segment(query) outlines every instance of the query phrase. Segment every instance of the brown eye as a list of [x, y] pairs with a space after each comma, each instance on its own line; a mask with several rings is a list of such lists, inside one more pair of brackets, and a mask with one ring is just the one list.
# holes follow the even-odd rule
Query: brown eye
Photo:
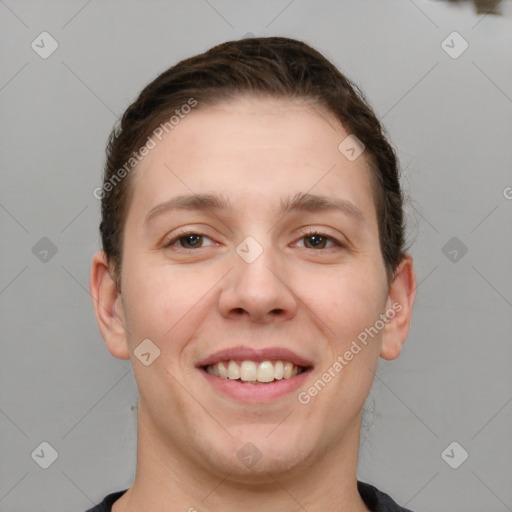
[[312, 235], [308, 235], [304, 237], [305, 240], [309, 240], [311, 243], [312, 247], [308, 247], [308, 243], [304, 243], [307, 248], [325, 248], [325, 245], [328, 240], [328, 238], [318, 234], [314, 234]]
[[203, 239], [202, 235], [194, 234], [188, 234], [183, 236], [182, 236], [177, 240], [179, 240], [181, 245], [185, 248], [192, 248], [190, 247], [191, 245], [193, 249], [201, 246], [202, 239]]
[[[212, 240], [208, 237], [194, 232], [188, 232], [179, 234], [170, 240], [164, 243], [164, 247], [166, 248], [174, 246], [175, 249], [198, 249], [204, 247], [203, 242], [206, 240]], [[213, 245], [211, 243], [207, 245]], [[176, 247], [177, 242], [178, 244]]]
[[[312, 231], [314, 232], [305, 233], [300, 240], [304, 240], [304, 247], [308, 249], [329, 249], [337, 246], [339, 247], [343, 247], [343, 244], [342, 244], [332, 237], [320, 232]], [[332, 245], [327, 246], [328, 242]]]

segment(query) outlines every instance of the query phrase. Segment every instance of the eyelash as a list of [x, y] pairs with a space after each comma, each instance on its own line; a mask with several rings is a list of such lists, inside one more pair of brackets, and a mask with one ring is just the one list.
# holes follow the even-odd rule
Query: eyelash
[[[345, 245], [335, 238], [320, 231], [311, 229], [306, 232], [302, 234], [299, 240], [316, 235], [326, 239], [332, 242], [339, 248], [345, 248]], [[181, 239], [191, 235], [197, 235], [211, 239], [210, 237], [201, 233], [194, 231], [184, 231], [186, 232], [179, 233], [169, 240], [164, 241], [163, 248], [169, 248]], [[194, 248], [187, 248], [179, 247], [178, 250], [185, 251], [195, 251], [204, 247]], [[329, 247], [327, 248], [322, 248], [321, 250], [335, 249], [337, 247]]]

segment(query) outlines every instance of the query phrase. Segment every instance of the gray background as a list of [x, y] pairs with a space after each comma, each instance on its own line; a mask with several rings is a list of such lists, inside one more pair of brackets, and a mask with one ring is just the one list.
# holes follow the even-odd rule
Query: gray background
[[[99, 203], [91, 192], [100, 185], [106, 139], [115, 121], [146, 83], [179, 59], [201, 52], [214, 44], [252, 33], [259, 36], [280, 35], [303, 39], [321, 51], [361, 86], [387, 128], [405, 169], [403, 184], [413, 200], [408, 208], [409, 232], [419, 285], [411, 332], [400, 359], [381, 363], [370, 398], [358, 474], [416, 512], [443, 511], [488, 512], [512, 510], [512, 422], [511, 263], [512, 166], [512, 1], [502, 1], [503, 16], [476, 15], [471, 4], [455, 5], [424, 0], [280, 1], [73, 1], [0, 1], [0, 34], [3, 51], [0, 84], [2, 175], [0, 194], [1, 250], [0, 293], [1, 334], [0, 381], [0, 511], [83, 511], [106, 494], [130, 486], [134, 475], [136, 439], [136, 390], [128, 361], [115, 360], [107, 351], [98, 331], [88, 291], [90, 258], [98, 246]], [[30, 455], [45, 440], [59, 453], [49, 469], [42, 469]], [[440, 455], [455, 440], [470, 454], [467, 460], [455, 470]], [[60, 45], [53, 54], [44, 60], [30, 46], [46, 30]], [[441, 43], [456, 30], [470, 45], [457, 59], [447, 54]], [[461, 49], [460, 39], [446, 42], [456, 51]], [[456, 462], [463, 452], [457, 447], [449, 457]], [[48, 244], [49, 238], [58, 252], [43, 253]], [[455, 245], [442, 249], [453, 236]]]

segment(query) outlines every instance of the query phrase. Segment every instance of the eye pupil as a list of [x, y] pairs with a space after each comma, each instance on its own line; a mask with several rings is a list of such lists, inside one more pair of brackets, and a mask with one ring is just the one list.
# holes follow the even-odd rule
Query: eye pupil
[[182, 238], [185, 242], [185, 244], [196, 246], [198, 241], [200, 242], [203, 236], [195, 234], [191, 234], [183, 237]]
[[325, 243], [325, 237], [324, 237], [320, 235], [311, 235], [307, 237], [309, 241], [310, 240], [313, 240], [312, 245], [315, 247], [322, 244], [324, 241]]

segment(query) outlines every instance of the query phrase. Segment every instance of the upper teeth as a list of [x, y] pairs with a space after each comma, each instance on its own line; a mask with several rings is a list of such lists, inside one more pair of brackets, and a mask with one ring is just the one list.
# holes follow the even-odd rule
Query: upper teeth
[[288, 379], [298, 374], [300, 370], [299, 367], [290, 362], [284, 361], [270, 361], [256, 362], [247, 360], [239, 362], [231, 360], [207, 366], [206, 371], [211, 374], [225, 379], [240, 380], [245, 381], [272, 382], [273, 380]]

